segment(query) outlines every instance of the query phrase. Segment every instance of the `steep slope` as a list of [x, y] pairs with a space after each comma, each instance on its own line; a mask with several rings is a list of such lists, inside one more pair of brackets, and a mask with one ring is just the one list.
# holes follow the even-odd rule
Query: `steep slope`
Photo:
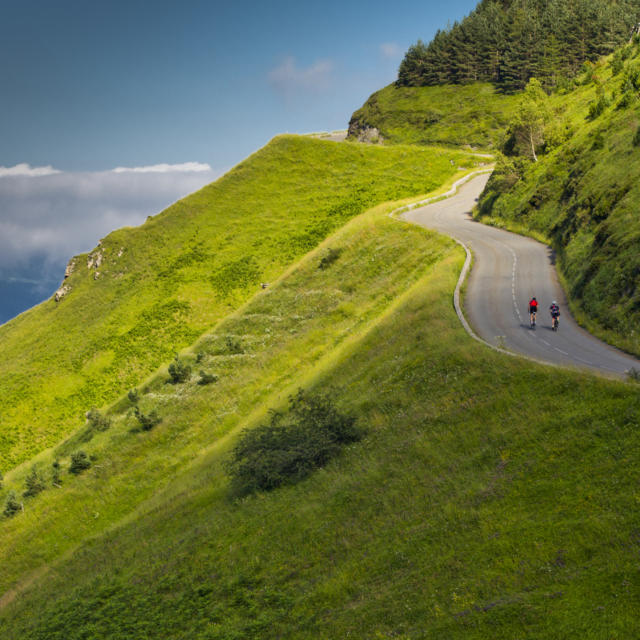
[[213, 184], [179, 202], [140, 227], [112, 232], [91, 254], [73, 259], [74, 271], [65, 282], [70, 292], [58, 303], [51, 300], [0, 327], [0, 349], [4, 357], [0, 379], [0, 471], [5, 471], [55, 443], [81, 425], [86, 410], [107, 404], [138, 383], [259, 290], [260, 282], [269, 282], [346, 221], [379, 202], [429, 192], [465, 165], [476, 161], [448, 151], [407, 148], [382, 149], [282, 135]]
[[571, 123], [569, 139], [552, 152], [541, 156], [537, 164], [523, 158], [504, 158], [489, 183], [480, 203], [480, 215], [483, 220], [535, 235], [550, 242], [557, 253], [558, 265], [577, 316], [593, 332], [636, 355], [640, 354], [640, 219], [638, 212], [640, 189], [636, 177], [640, 169], [638, 124], [640, 120], [640, 55], [638, 45], [626, 47], [608, 62], [589, 71], [578, 88], [553, 98], [557, 108], [564, 111], [563, 117]]
[[[126, 438], [139, 440], [139, 462], [154, 448], [179, 451], [192, 437], [205, 450], [138, 513], [58, 560], [0, 610], [3, 638], [71, 639], [91, 637], [128, 638], [403, 638], [630, 637], [637, 636], [637, 522], [634, 496], [640, 474], [638, 388], [508, 360], [469, 340], [451, 307], [451, 295], [464, 255], [454, 243], [389, 219], [384, 208], [355, 222], [224, 327], [251, 347], [243, 357], [219, 359], [216, 335], [201, 344], [207, 365], [224, 362], [225, 378], [247, 379], [247, 359], [263, 368], [265, 352], [285, 348], [289, 371], [276, 383], [268, 365], [255, 382], [272, 390], [229, 407], [226, 390], [200, 392], [193, 385], [181, 390], [152, 383], [146, 401], [161, 407], [166, 420], [148, 435], [115, 434], [109, 447], [98, 448], [101, 467], [32, 500], [28, 513], [0, 524], [2, 563], [12, 571], [54, 544], [28, 531], [46, 513], [83, 527], [103, 517], [91, 503], [69, 512], [75, 491], [96, 502], [118, 491], [135, 492], [134, 481], [110, 491], [110, 480]], [[336, 403], [355, 412], [367, 438], [302, 483], [232, 502], [221, 463], [239, 429], [262, 421], [267, 408], [279, 408], [289, 388], [297, 386], [332, 390]], [[328, 247], [343, 250], [328, 269], [317, 268]], [[327, 344], [334, 329], [343, 336], [334, 349]], [[364, 323], [357, 320], [364, 302]]]
[[409, 87], [390, 85], [370, 96], [363, 106], [352, 115], [349, 126], [349, 134], [352, 139], [364, 136], [375, 128], [384, 141], [393, 144], [438, 144], [459, 146], [468, 145], [485, 149], [494, 148], [500, 144], [508, 123], [514, 115], [517, 101], [514, 97], [499, 94], [491, 84], [477, 83], [466, 86]]

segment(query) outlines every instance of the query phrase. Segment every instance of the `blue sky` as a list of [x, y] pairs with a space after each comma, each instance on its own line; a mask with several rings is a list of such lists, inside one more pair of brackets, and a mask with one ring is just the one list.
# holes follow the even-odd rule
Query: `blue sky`
[[[133, 224], [222, 173], [281, 132], [306, 132], [346, 128], [351, 113], [375, 90], [393, 81], [404, 51], [419, 38], [428, 41], [437, 30], [472, 11], [475, 0], [453, 0], [447, 3], [401, 0], [394, 2], [330, 1], [311, 3], [285, 1], [220, 3], [195, 0], [172, 1], [22, 0], [18, 3], [3, 0], [0, 24], [0, 82], [3, 89], [0, 112], [0, 300], [7, 299], [1, 289], [21, 279], [40, 282], [49, 295], [61, 264], [74, 253], [91, 249], [112, 224]], [[56, 251], [48, 251], [46, 243], [20, 251], [19, 243], [26, 243], [18, 229], [26, 220], [32, 233], [41, 221], [51, 236], [54, 216], [58, 230], [82, 218], [84, 231], [69, 243], [58, 243]], [[78, 209], [67, 218], [62, 207], [46, 207], [48, 187], [59, 189], [61, 180], [69, 187], [66, 209]], [[112, 170], [117, 167], [138, 168], [136, 177], [140, 190], [129, 207], [125, 198], [131, 194], [131, 174], [117, 173], [126, 183], [121, 194]], [[73, 180], [98, 184], [102, 175], [109, 185], [95, 204]], [[0, 304], [0, 323], [16, 311]], [[154, 197], [160, 175], [163, 181], [163, 198]], [[128, 214], [118, 215], [118, 206]], [[154, 171], [140, 171], [154, 165]]]

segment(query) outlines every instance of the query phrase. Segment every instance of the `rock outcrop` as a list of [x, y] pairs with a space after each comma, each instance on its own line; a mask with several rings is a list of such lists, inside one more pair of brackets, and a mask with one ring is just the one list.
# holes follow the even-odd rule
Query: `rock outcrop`
[[382, 143], [384, 139], [379, 130], [375, 127], [363, 124], [356, 120], [352, 120], [349, 125], [348, 138], [352, 139], [356, 138], [359, 142], [368, 143]]
[[64, 285], [61, 287], [55, 292], [54, 297], [55, 302], [58, 302], [67, 295], [70, 291], [70, 287], [66, 285]]

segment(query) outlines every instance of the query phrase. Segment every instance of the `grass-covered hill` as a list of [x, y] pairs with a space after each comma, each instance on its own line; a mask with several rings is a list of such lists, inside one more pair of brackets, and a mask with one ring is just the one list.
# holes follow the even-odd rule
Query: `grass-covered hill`
[[0, 472], [5, 473], [77, 429], [89, 409], [106, 405], [137, 384], [258, 292], [261, 283], [276, 280], [287, 268], [345, 222], [377, 203], [428, 192], [456, 173], [460, 166], [471, 166], [477, 160], [456, 152], [411, 147], [377, 148], [282, 135], [213, 184], [179, 202], [137, 228], [120, 230], [108, 235], [92, 253], [74, 258], [75, 269], [65, 283], [70, 292], [58, 303], [52, 299], [0, 327], [0, 351], [4, 356], [0, 374]]
[[582, 76], [578, 88], [550, 97], [551, 110], [547, 130], [540, 128], [542, 139], [550, 134], [548, 129], [564, 121], [565, 140], [547, 153], [541, 152], [536, 163], [512, 150], [499, 164], [482, 197], [480, 215], [487, 221], [538, 236], [552, 244], [558, 255], [558, 264], [576, 314], [584, 324], [610, 342], [639, 356], [640, 350], [640, 187], [637, 178], [640, 168], [640, 45], [636, 43], [620, 50], [612, 57], [591, 68]]
[[392, 84], [375, 93], [352, 115], [349, 126], [349, 136], [354, 139], [371, 129], [376, 129], [384, 142], [392, 144], [439, 144], [451, 146], [469, 146], [490, 149], [498, 145], [509, 122], [515, 114], [517, 98], [500, 94], [493, 85], [486, 82], [463, 86], [404, 87]]
[[[454, 242], [389, 218], [388, 205], [353, 219], [268, 288], [202, 338], [185, 361], [220, 376], [218, 382], [166, 384], [166, 373], [154, 377], [140, 391], [139, 409], [146, 415], [157, 409], [163, 421], [147, 432], [137, 430], [130, 400], [123, 399], [110, 410], [112, 426], [82, 445], [94, 457], [92, 467], [77, 476], [67, 473], [69, 445], [60, 448], [61, 484], [25, 501], [25, 512], [0, 521], [0, 624], [3, 639], [158, 638], [186, 639], [349, 638], [634, 638], [640, 631], [637, 615], [637, 488], [639, 479], [640, 409], [637, 387], [506, 358], [471, 340], [460, 326], [450, 299], [465, 254]], [[266, 422], [268, 409], [284, 409], [286, 397], [298, 388], [326, 392], [340, 412], [352, 413], [363, 436], [301, 482], [234, 500], [223, 464], [242, 429]], [[53, 455], [40, 461], [46, 474]], [[19, 473], [6, 482], [16, 488]]]

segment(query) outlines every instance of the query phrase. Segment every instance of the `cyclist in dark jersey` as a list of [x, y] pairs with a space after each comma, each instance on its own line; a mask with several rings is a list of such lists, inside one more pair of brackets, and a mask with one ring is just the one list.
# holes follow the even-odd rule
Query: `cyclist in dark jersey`
[[550, 307], [550, 314], [552, 318], [552, 328], [556, 331], [559, 325], [559, 320], [560, 312], [559, 307], [556, 301], [553, 301]]
[[530, 327], [534, 327], [536, 323], [536, 316], [538, 308], [538, 303], [535, 296], [529, 301]]

